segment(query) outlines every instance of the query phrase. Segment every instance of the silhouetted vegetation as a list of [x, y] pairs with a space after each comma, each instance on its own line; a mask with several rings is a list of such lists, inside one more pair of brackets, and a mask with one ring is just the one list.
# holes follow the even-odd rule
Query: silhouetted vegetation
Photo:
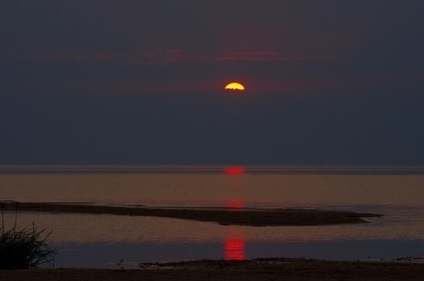
[[17, 231], [17, 207], [16, 205], [15, 224], [11, 229], [6, 230], [4, 219], [4, 204], [1, 204], [2, 222], [0, 230], [0, 269], [25, 269], [38, 266], [45, 263], [54, 263], [57, 252], [57, 249], [51, 247], [47, 244], [47, 240], [51, 233], [52, 232], [46, 233], [45, 229], [39, 230], [33, 225], [32, 229], [25, 228]]

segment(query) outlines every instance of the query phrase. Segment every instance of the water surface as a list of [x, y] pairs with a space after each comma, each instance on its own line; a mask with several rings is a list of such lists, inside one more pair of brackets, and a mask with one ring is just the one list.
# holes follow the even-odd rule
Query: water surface
[[[224, 226], [210, 223], [161, 218], [96, 215], [18, 213], [19, 226], [31, 226], [33, 221], [39, 227], [53, 230], [52, 243], [61, 247], [56, 266], [114, 267], [117, 261], [123, 259], [126, 266], [134, 266], [141, 261], [194, 259], [203, 258], [249, 258], [274, 256], [343, 259], [394, 258], [403, 256], [424, 254], [424, 221], [421, 215], [424, 210], [424, 177], [422, 167], [245, 167], [247, 173], [242, 175], [228, 175], [224, 173], [226, 167], [214, 166], [157, 167], [131, 166], [105, 167], [64, 166], [37, 167], [1, 167], [0, 172], [0, 200], [51, 202], [77, 202], [118, 205], [229, 207], [233, 209], [246, 207], [283, 208], [292, 207], [348, 210], [353, 211], [383, 213], [385, 217], [369, 219], [371, 223], [363, 224], [330, 226], [274, 227]], [[15, 222], [13, 214], [6, 214], [5, 219], [6, 225], [11, 225]]]

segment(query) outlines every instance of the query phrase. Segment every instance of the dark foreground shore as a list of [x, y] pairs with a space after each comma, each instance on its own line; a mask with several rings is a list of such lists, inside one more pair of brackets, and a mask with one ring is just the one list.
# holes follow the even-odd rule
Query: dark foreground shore
[[118, 207], [80, 204], [17, 202], [4, 202], [0, 204], [4, 211], [28, 211], [33, 212], [66, 213], [105, 214], [135, 216], [146, 216], [174, 218], [218, 223], [224, 225], [274, 226], [295, 226], [324, 225], [368, 222], [362, 218], [371, 217], [378, 217], [382, 215], [367, 213], [361, 213], [338, 211], [299, 209], [239, 209], [235, 210], [220, 208], [157, 208], [138, 206]]
[[52, 281], [56, 280], [67, 281], [79, 280], [108, 281], [124, 280], [129, 281], [142, 280], [146, 281], [153, 280], [197, 281], [216, 280], [241, 280], [245, 281], [270, 280], [299, 281], [305, 280], [326, 281], [338, 281], [342, 280], [359, 281], [367, 281], [388, 280], [392, 281], [423, 280], [424, 272], [424, 264], [404, 263], [349, 262], [345, 262], [294, 259], [265, 259], [263, 260], [241, 261], [199, 261], [163, 264], [153, 264], [145, 265], [140, 269], [127, 270], [123, 269], [116, 270], [106, 269], [41, 269], [6, 271], [0, 271], [0, 280], [9, 281]]

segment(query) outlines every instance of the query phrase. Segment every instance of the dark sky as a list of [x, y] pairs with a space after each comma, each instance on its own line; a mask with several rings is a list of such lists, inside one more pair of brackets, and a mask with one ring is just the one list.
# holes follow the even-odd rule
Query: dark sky
[[[353, 165], [424, 165], [424, 16], [424, 1], [358, 0], [353, 1], [329, 0], [256, 0], [225, 1], [213, 0], [136, 1], [100, 0], [20, 0], [1, 0], [0, 9], [0, 164], [212, 164]], [[231, 81], [240, 81], [248, 90], [243, 94], [229, 93], [222, 89]]]

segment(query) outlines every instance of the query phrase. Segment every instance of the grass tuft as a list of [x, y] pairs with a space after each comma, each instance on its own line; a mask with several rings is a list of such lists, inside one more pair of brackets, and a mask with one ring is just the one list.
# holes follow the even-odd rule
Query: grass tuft
[[21, 230], [16, 230], [16, 216], [15, 219], [15, 223], [14, 227], [6, 231], [5, 229], [3, 217], [3, 207], [2, 210], [2, 224], [0, 230], [0, 269], [25, 269], [35, 267], [45, 263], [53, 264], [57, 253], [57, 248], [52, 248], [47, 244], [47, 240], [52, 232], [46, 233], [46, 229], [39, 230], [33, 225], [32, 229], [25, 228]]

